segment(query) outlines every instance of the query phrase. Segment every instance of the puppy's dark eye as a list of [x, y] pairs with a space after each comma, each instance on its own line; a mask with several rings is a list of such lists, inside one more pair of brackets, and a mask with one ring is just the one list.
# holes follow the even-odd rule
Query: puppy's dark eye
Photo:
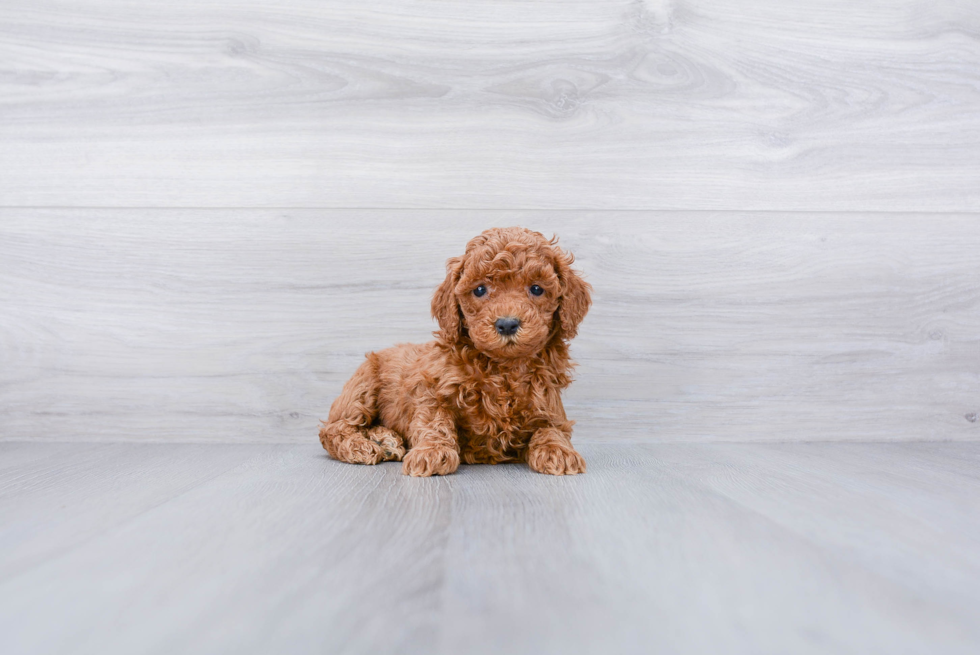
[[473, 294], [477, 297], [482, 297], [487, 293], [487, 289], [484, 285], [480, 285], [475, 289], [473, 290]]
[[532, 295], [536, 296], [540, 296], [544, 293], [544, 289], [538, 285], [532, 285], [529, 290]]

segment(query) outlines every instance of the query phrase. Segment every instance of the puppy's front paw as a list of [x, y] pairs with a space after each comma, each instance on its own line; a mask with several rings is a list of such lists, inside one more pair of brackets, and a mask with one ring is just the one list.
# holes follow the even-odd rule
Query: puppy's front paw
[[585, 460], [573, 448], [553, 443], [532, 446], [527, 453], [527, 462], [531, 469], [539, 473], [553, 475], [573, 475], [586, 472]]
[[446, 448], [432, 448], [423, 447], [419, 448], [412, 448], [403, 458], [403, 473], [415, 477], [426, 477], [434, 475], [449, 475], [457, 470], [460, 460], [459, 453], [452, 449]]

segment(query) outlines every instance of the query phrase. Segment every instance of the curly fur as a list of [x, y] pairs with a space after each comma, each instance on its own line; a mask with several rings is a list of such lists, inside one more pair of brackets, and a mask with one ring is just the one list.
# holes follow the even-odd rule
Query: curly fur
[[[464, 255], [448, 260], [446, 278], [433, 294], [432, 313], [440, 325], [433, 341], [422, 345], [404, 344], [369, 354], [334, 402], [320, 432], [321, 443], [333, 458], [350, 463], [373, 464], [385, 461], [403, 461], [403, 473], [414, 476], [446, 475], [455, 471], [461, 460], [469, 464], [526, 461], [535, 472], [557, 475], [584, 473], [587, 465], [570, 443], [573, 422], [566, 417], [559, 393], [572, 382], [568, 345], [589, 308], [591, 287], [570, 268], [574, 257], [556, 246], [557, 239], [547, 240], [539, 233], [520, 228], [498, 228], [485, 231], [467, 244]], [[498, 335], [494, 322], [501, 317], [518, 317], [521, 326], [514, 336]], [[481, 298], [472, 293], [481, 284], [488, 290]], [[545, 290], [539, 297], [529, 292], [533, 284]]]

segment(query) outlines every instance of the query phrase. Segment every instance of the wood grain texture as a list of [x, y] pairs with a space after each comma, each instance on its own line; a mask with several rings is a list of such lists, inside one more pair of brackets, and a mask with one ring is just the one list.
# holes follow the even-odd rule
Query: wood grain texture
[[151, 509], [167, 502], [192, 488], [229, 471], [268, 448], [256, 445], [244, 445], [233, 449], [191, 444], [169, 452], [167, 445], [153, 444], [132, 445], [121, 449], [85, 443], [61, 443], [43, 449], [24, 443], [6, 443], [0, 450], [0, 581], [39, 563], [58, 556]]
[[6, 0], [0, 8], [0, 202], [4, 206], [363, 207], [977, 211], [980, 207], [980, 9], [972, 0], [786, 3], [781, 0], [588, 0], [430, 2], [290, 0], [276, 3], [234, 0], [178, 0], [161, 4], [102, 0]]
[[421, 212], [294, 210], [5, 210], [0, 213], [0, 438], [29, 440], [310, 442], [338, 391], [369, 350], [430, 338], [429, 300], [449, 257], [459, 253], [468, 239], [490, 225], [522, 224], [559, 234], [594, 287], [594, 306], [572, 347], [580, 366], [565, 399], [580, 440], [734, 441], [978, 439], [980, 404], [980, 235], [976, 216], [602, 212]]
[[[46, 556], [7, 567], [0, 579], [0, 650], [7, 654], [228, 652], [355, 653], [828, 653], [974, 653], [980, 646], [980, 478], [980, 443], [878, 444], [589, 444], [582, 449], [591, 466], [587, 475], [564, 479], [537, 475], [520, 465], [464, 466], [451, 478], [419, 480], [401, 476], [396, 463], [364, 468], [330, 461], [315, 445], [140, 445], [0, 444], [0, 463], [15, 455], [49, 463], [18, 474], [0, 470], [0, 562], [10, 564], [10, 553], [39, 547]], [[129, 497], [146, 493], [147, 471], [176, 480], [189, 464], [224, 473], [199, 479], [180, 493], [133, 513]], [[66, 546], [55, 551], [37, 525], [58, 525], [66, 513], [78, 516], [57, 533]], [[62, 475], [85, 449], [88, 479]], [[102, 527], [95, 534], [85, 527], [85, 517]]]

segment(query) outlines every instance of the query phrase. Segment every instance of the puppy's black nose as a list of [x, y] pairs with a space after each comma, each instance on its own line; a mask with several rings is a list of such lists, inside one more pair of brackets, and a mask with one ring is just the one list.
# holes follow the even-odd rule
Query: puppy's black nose
[[510, 336], [515, 334], [520, 326], [520, 320], [513, 317], [503, 317], [497, 319], [495, 322], [496, 331], [503, 336]]

